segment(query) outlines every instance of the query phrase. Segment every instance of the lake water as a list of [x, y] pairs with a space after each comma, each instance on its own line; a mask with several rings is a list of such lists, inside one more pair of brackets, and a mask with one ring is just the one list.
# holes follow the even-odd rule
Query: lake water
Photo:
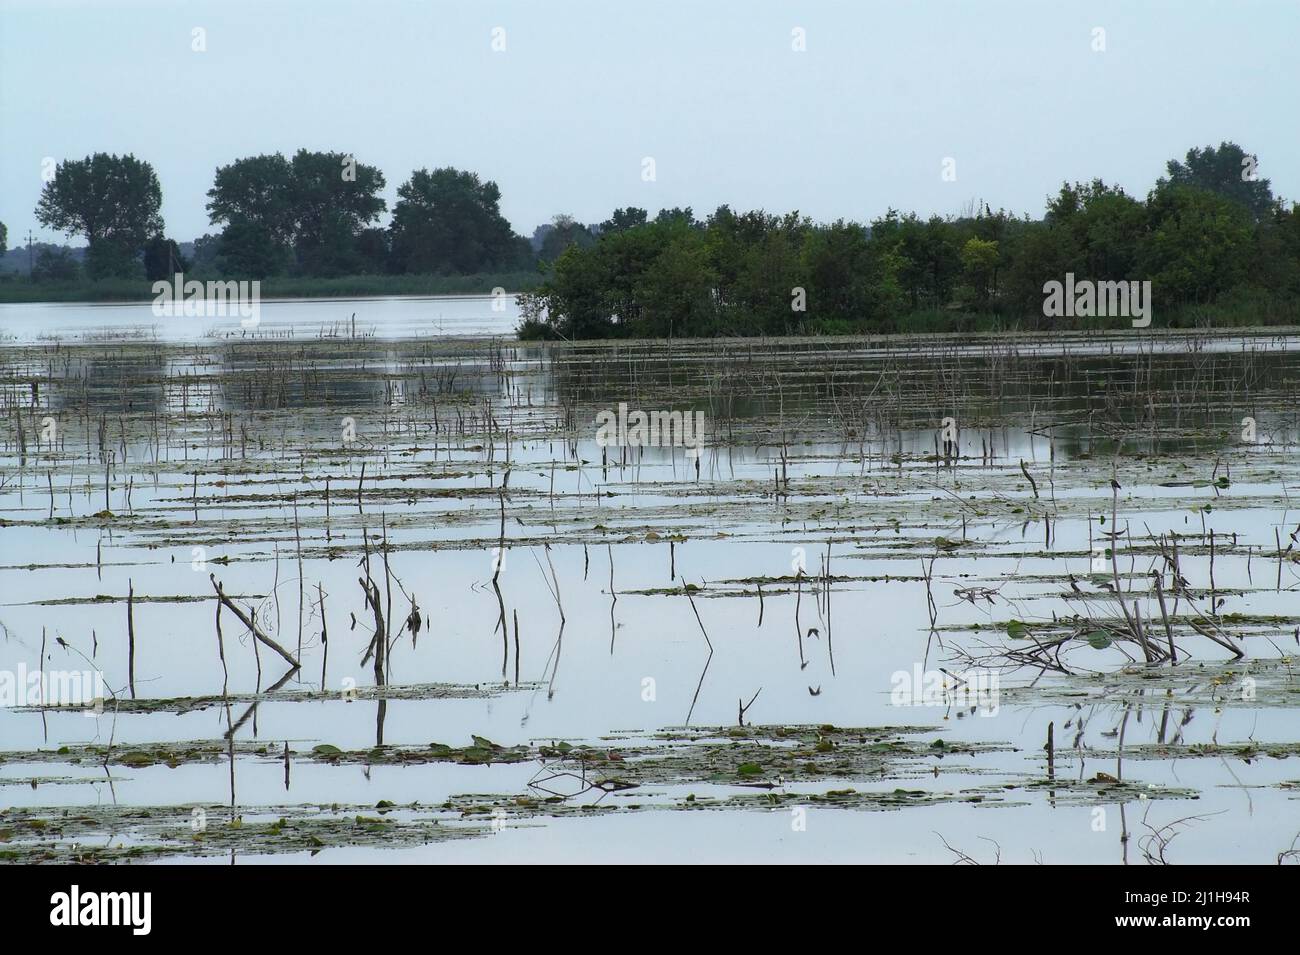
[[[146, 306], [3, 306], [0, 324], [0, 673], [99, 674], [101, 714], [15, 699], [0, 712], [1, 859], [230, 862], [475, 861], [953, 861], [959, 851], [984, 862], [1273, 862], [1300, 832], [1297, 510], [1300, 356], [1289, 336], [1126, 335], [541, 345], [458, 335], [507, 335], [517, 321], [478, 298], [265, 303], [257, 335], [156, 323]], [[627, 408], [701, 413], [704, 448], [601, 446], [596, 415]], [[301, 666], [253, 638], [236, 610]], [[385, 632], [383, 667], [366, 651]]]
[[56, 335], [65, 341], [124, 336], [147, 337], [170, 342], [198, 341], [211, 338], [284, 337], [314, 337], [352, 333], [354, 316], [357, 334], [394, 338], [452, 335], [512, 335], [521, 320], [513, 295], [498, 298], [488, 295], [413, 297], [394, 296], [357, 299], [307, 299], [271, 300], [260, 302], [258, 327], [254, 330], [243, 327], [238, 315], [205, 317], [156, 316], [152, 302], [116, 304], [57, 303], [41, 304], [0, 304], [0, 334], [11, 340], [30, 342]]

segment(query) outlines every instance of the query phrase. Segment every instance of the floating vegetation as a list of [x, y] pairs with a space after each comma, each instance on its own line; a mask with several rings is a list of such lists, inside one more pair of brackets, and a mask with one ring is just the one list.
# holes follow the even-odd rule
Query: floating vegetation
[[[1289, 501], [1300, 482], [1300, 353], [1289, 339], [1170, 331], [1141, 340], [1104, 334], [956, 338], [552, 343], [330, 335], [166, 343], [144, 337], [0, 344], [0, 586], [0, 695], [5, 694], [0, 860], [71, 862], [391, 849], [421, 858], [444, 842], [603, 815], [623, 841], [652, 844], [685, 813], [769, 813], [774, 840], [796, 809], [825, 810], [845, 834], [887, 825], [932, 841], [937, 819], [980, 828], [1012, 813], [1025, 841], [1068, 823], [1062, 810], [1193, 801], [1207, 831], [1239, 812], [1242, 790], [1274, 855], [1292, 842], [1278, 810], [1295, 799], [1300, 520]], [[595, 416], [620, 404], [703, 414], [704, 448], [598, 445]], [[102, 682], [92, 699], [65, 698], [74, 672]], [[1240, 862], [1228, 838], [1210, 859]], [[1244, 416], [1255, 419], [1260, 440], [1240, 439]]]

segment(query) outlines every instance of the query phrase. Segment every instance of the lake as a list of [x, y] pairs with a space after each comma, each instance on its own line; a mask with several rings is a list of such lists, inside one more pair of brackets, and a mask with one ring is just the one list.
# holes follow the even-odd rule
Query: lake
[[[540, 344], [509, 338], [519, 316], [472, 298], [265, 302], [259, 329], [158, 323], [147, 306], [0, 306], [0, 695], [9, 674], [0, 760], [2, 859], [173, 862], [533, 861], [1272, 862], [1297, 839], [1300, 614], [1296, 508], [1300, 353], [1290, 336], [1181, 333]], [[638, 411], [701, 415], [701, 445], [599, 442], [597, 415]], [[44, 699], [17, 692], [30, 673], [47, 676]], [[77, 675], [82, 699], [51, 699]]]
[[[392, 338], [450, 335], [513, 335], [521, 319], [513, 295], [496, 298], [490, 295], [415, 297], [394, 296], [359, 299], [312, 299], [268, 300], [260, 303], [258, 334], [267, 337], [314, 337], [351, 333], [354, 315], [359, 323], [356, 333]], [[63, 303], [34, 304], [0, 303], [0, 334], [13, 341], [32, 342], [54, 334], [65, 340], [121, 336], [148, 337], [170, 342], [196, 341], [220, 337], [249, 337], [251, 330], [242, 327], [238, 315], [215, 317], [167, 317], [156, 315], [151, 302], [103, 304]]]

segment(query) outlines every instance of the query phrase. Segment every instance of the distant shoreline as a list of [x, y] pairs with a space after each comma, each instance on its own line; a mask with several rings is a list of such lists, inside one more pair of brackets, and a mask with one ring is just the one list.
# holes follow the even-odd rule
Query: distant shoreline
[[[325, 298], [337, 299], [402, 296], [488, 295], [501, 288], [510, 296], [536, 288], [540, 281], [538, 273], [510, 272], [458, 276], [420, 275], [365, 275], [334, 278], [274, 277], [262, 280], [261, 301]], [[143, 279], [112, 279], [89, 281], [34, 283], [21, 279], [0, 280], [0, 304], [82, 304], [137, 303], [153, 301], [152, 283]], [[206, 280], [209, 276], [187, 274], [187, 278]]]

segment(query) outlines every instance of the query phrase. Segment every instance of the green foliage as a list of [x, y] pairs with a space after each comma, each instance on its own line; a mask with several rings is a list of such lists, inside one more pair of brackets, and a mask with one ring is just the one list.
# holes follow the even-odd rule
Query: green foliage
[[217, 170], [207, 206], [211, 222], [226, 224], [217, 253], [217, 264], [234, 276], [262, 278], [283, 272], [292, 264], [300, 274], [326, 276], [353, 274], [373, 269], [374, 236], [361, 243], [367, 227], [386, 209], [386, 202], [377, 194], [386, 186], [383, 174], [375, 167], [358, 162], [348, 153], [300, 150], [289, 160], [279, 153], [240, 159]]
[[390, 229], [393, 271], [433, 274], [469, 273], [522, 265], [520, 241], [499, 211], [500, 190], [494, 181], [482, 182], [476, 174], [447, 167], [430, 171], [419, 169], [399, 189]]
[[1152, 281], [1156, 300], [1165, 303], [1206, 303], [1244, 280], [1251, 265], [1252, 225], [1248, 213], [1239, 205], [1214, 193], [1190, 186], [1167, 184], [1156, 188], [1148, 202], [1149, 232], [1138, 251], [1138, 273]]
[[160, 214], [161, 188], [152, 166], [128, 154], [124, 156], [97, 153], [83, 160], [69, 160], [58, 164], [53, 178], [44, 185], [35, 212], [42, 225], [87, 238], [89, 247], [87, 269], [92, 277], [131, 276], [141, 271], [137, 259], [148, 237], [162, 232], [163, 222]]
[[[1173, 159], [1144, 202], [1102, 181], [1063, 183], [1038, 222], [977, 206], [961, 217], [920, 216], [891, 209], [868, 225], [841, 220], [819, 225], [798, 213], [736, 212], [724, 205], [701, 222], [690, 208], [621, 208], [591, 228], [563, 214], [534, 233], [532, 243], [516, 234], [501, 213], [498, 185], [456, 168], [418, 169], [399, 189], [391, 225], [382, 229], [384, 174], [344, 153], [308, 151], [245, 157], [217, 169], [206, 208], [222, 231], [195, 241], [192, 267], [206, 275], [268, 279], [285, 275], [308, 281], [307, 295], [384, 288], [406, 275], [423, 291], [432, 280], [464, 278], [468, 290], [486, 273], [513, 275], [503, 286], [523, 292], [521, 335], [542, 338], [654, 337], [918, 332], [1063, 327], [1067, 319], [1043, 317], [1044, 285], [1072, 273], [1077, 280], [1152, 282], [1154, 314], [1161, 325], [1295, 321], [1300, 306], [1300, 214], [1274, 199], [1268, 180], [1258, 178], [1255, 158], [1231, 142]], [[59, 165], [36, 210], [41, 223], [87, 237], [86, 276], [95, 281], [94, 297], [129, 296], [108, 280], [165, 277], [182, 260], [176, 244], [162, 237], [159, 182], [147, 162], [102, 153]], [[76, 263], [45, 255], [41, 280], [58, 285], [76, 281]], [[1080, 319], [1093, 327], [1122, 327], [1123, 318]]]
[[219, 272], [224, 275], [235, 278], [263, 279], [284, 273], [288, 268], [291, 256], [290, 246], [278, 240], [270, 228], [253, 221], [238, 220], [230, 223], [223, 231], [217, 241], [215, 261]]
[[611, 218], [601, 223], [599, 232], [603, 235], [623, 231], [645, 225], [648, 217], [647, 210], [634, 207], [628, 207], [620, 209], [616, 209]]
[[33, 281], [43, 283], [73, 281], [79, 277], [81, 269], [79, 264], [68, 249], [43, 248], [38, 252], [33, 266], [32, 277]]
[[189, 268], [189, 263], [183, 256], [177, 243], [160, 235], [150, 239], [145, 245], [143, 262], [146, 279], [151, 282], [171, 279], [177, 273], [183, 273]]
[[573, 246], [584, 248], [590, 247], [595, 241], [591, 231], [568, 215], [558, 215], [545, 235], [539, 254], [539, 260], [548, 263], [558, 260], [567, 249]]
[[986, 306], [992, 295], [996, 294], [996, 279], [1000, 259], [998, 242], [972, 237], [962, 247], [960, 255], [965, 283], [977, 306], [982, 308]]
[[1158, 180], [1158, 187], [1169, 185], [1188, 186], [1211, 192], [1241, 206], [1257, 221], [1271, 215], [1276, 205], [1269, 180], [1258, 178], [1258, 157], [1247, 153], [1235, 143], [1224, 142], [1218, 147], [1192, 148], [1186, 153], [1185, 162], [1170, 160], [1167, 164], [1168, 179]]
[[[1073, 273], [1077, 280], [1151, 282], [1154, 308], [1164, 325], [1293, 321], [1300, 295], [1300, 214], [1274, 201], [1267, 181], [1254, 178], [1254, 159], [1232, 143], [1187, 153], [1187, 163], [1169, 162], [1169, 174], [1143, 202], [1100, 180], [1063, 185], [1039, 221], [1015, 218], [986, 206], [958, 219], [890, 211], [867, 226], [850, 222], [816, 225], [794, 213], [779, 217], [760, 210], [741, 214], [724, 205], [701, 224], [688, 209], [664, 210], [650, 220], [642, 209], [618, 209], [593, 239], [573, 220], [563, 219], [547, 234], [542, 259], [553, 262], [525, 317], [523, 331], [531, 337], [687, 336], [949, 331], [1060, 327], [1062, 320], [1043, 316], [1044, 285]], [[1123, 317], [1080, 319], [1095, 327], [1127, 327]]]
[[297, 231], [293, 207], [293, 176], [291, 164], [283, 155], [277, 153], [240, 159], [216, 170], [213, 187], [209, 190], [207, 208], [211, 222], [258, 227], [261, 234], [286, 245], [292, 242]]

